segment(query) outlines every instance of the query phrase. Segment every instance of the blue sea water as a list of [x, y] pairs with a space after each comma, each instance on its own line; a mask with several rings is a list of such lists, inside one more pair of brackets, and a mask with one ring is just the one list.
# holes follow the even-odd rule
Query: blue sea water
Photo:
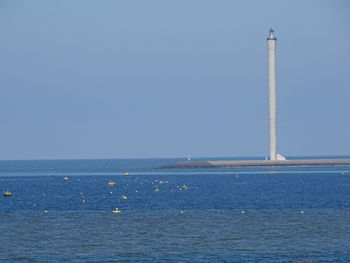
[[[180, 160], [174, 159], [137, 159], [131, 160], [69, 160], [37, 161], [0, 161], [0, 191], [12, 191], [12, 197], [0, 197], [0, 262], [7, 262], [350, 262], [350, 167], [241, 169], [164, 170], [157, 167]], [[108, 186], [109, 181], [117, 182], [116, 186]], [[117, 208], [122, 212], [117, 214], [111, 212]]]

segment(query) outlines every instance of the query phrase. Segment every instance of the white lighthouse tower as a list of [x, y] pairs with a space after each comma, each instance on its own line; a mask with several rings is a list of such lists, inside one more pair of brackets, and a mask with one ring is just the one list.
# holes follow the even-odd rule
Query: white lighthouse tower
[[268, 38], [267, 39], [268, 46], [269, 62], [269, 126], [270, 148], [270, 160], [277, 160], [277, 146], [276, 123], [276, 82], [275, 63], [276, 45], [277, 39], [274, 35], [273, 29], [270, 29]]

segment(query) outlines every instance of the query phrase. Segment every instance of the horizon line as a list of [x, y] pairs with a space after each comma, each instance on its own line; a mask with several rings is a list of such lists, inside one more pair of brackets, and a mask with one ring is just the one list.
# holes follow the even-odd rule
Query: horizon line
[[[64, 161], [95, 160], [139, 160], [162, 159], [187, 159], [188, 156], [179, 156], [175, 157], [118, 157], [84, 158], [44, 158], [22, 159], [0, 159], [0, 162], [7, 161]], [[239, 159], [241, 160], [245, 158], [252, 161], [252, 158], [256, 158], [259, 160], [265, 160], [269, 156], [260, 156], [255, 156], [191, 156], [191, 159], [214, 159], [221, 158]], [[320, 159], [324, 158], [326, 159], [332, 157], [338, 157], [336, 158], [346, 157], [350, 158], [350, 154], [336, 154], [334, 155], [285, 155], [285, 157], [293, 159], [294, 158], [312, 158], [312, 159], [316, 158]]]

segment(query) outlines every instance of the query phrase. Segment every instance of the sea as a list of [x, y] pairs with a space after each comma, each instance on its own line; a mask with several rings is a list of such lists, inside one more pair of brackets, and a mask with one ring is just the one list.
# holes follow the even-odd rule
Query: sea
[[[110, 159], [106, 160], [50, 160], [0, 161], [0, 262], [198, 262], [350, 262], [350, 167], [286, 168], [188, 169], [168, 170], [159, 167], [184, 159]], [[8, 197], [2, 196], [3, 191], [9, 191], [13, 194]]]

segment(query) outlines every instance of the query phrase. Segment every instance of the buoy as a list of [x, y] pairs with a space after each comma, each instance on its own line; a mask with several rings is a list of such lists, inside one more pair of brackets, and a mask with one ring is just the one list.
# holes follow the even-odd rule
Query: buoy
[[116, 209], [111, 212], [114, 213], [121, 213], [121, 209], [120, 211], [117, 207]]
[[302, 210], [301, 209], [300, 214], [304, 214], [304, 211]]
[[65, 177], [62, 179], [66, 180], [69, 180], [69, 177]]
[[12, 193], [9, 191], [4, 191], [3, 194], [4, 197], [8, 197], [12, 196]]
[[44, 213], [48, 213], [47, 209], [46, 211], [45, 209]]
[[245, 211], [243, 210], [242, 209], [241, 214], [245, 214]]

